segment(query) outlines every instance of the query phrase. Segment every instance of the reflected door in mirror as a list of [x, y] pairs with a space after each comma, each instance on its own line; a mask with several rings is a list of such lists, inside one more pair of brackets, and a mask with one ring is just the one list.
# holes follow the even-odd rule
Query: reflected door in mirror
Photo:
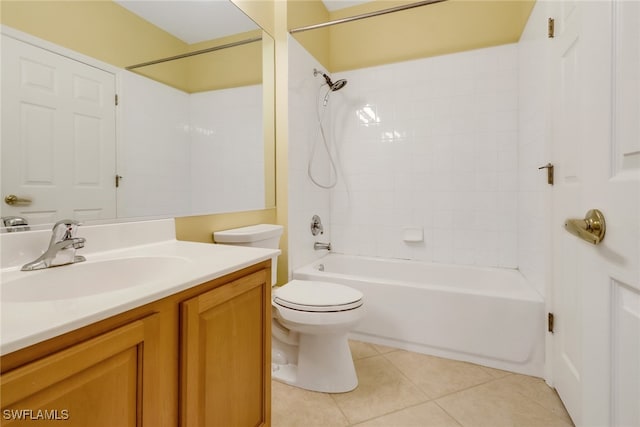
[[30, 224], [51, 223], [62, 217], [76, 219], [81, 221], [114, 218], [116, 205], [115, 172], [115, 78], [112, 74], [3, 35], [2, 46], [2, 198], [10, 194], [15, 194], [22, 198], [30, 199], [32, 203], [10, 205], [2, 201], [1, 216], [17, 215], [27, 218]]

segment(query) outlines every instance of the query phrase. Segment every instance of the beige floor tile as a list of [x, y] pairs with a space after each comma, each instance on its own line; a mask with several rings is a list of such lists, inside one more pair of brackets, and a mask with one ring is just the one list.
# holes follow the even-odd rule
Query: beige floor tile
[[359, 341], [351, 340], [350, 339], [349, 344], [351, 353], [354, 360], [360, 359], [368, 357], [375, 356], [380, 354], [372, 344], [367, 343]]
[[397, 351], [383, 355], [388, 359], [429, 397], [436, 398], [493, 380], [494, 378], [485, 367], [469, 363], [457, 361], [421, 354], [404, 351]]
[[[528, 381], [513, 381], [512, 375], [502, 379], [498, 379], [485, 384], [438, 399], [436, 403], [465, 427], [567, 427], [572, 425], [568, 419], [541, 405], [536, 401], [544, 401], [549, 397], [541, 397], [542, 392], [538, 384], [534, 384], [536, 391], [532, 393], [528, 391], [522, 392], [527, 386]], [[527, 394], [534, 395], [535, 399], [530, 398]]]
[[332, 397], [346, 416], [350, 423], [361, 422], [385, 414], [409, 407], [428, 400], [426, 395], [415, 386], [383, 356], [376, 356], [367, 358], [356, 360], [355, 365], [359, 381], [358, 387], [352, 392], [340, 394], [333, 394]]
[[310, 426], [325, 427], [330, 426], [341, 427], [349, 424], [346, 418], [342, 413], [332, 398], [327, 394], [314, 392], [287, 385], [276, 381], [272, 381], [272, 427], [306, 427]]
[[520, 394], [540, 405], [555, 415], [560, 417], [571, 424], [571, 420], [563, 404], [555, 390], [548, 386], [543, 379], [522, 375], [514, 374], [500, 381], [500, 384], [508, 387], [515, 392]]
[[408, 408], [386, 415], [374, 419], [357, 425], [359, 427], [372, 427], [376, 426], [383, 427], [460, 427], [460, 424], [453, 419], [443, 410], [433, 402], [429, 402]]

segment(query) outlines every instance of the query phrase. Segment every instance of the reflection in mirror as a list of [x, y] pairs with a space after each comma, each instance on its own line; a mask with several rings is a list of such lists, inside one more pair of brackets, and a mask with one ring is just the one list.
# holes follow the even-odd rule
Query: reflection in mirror
[[[8, 109], [5, 88], [14, 85], [9, 77], [20, 80], [20, 76], [5, 69], [5, 35], [3, 39], [2, 85], [3, 89], [3, 124], [16, 121], [17, 144], [6, 144], [9, 139], [3, 128], [2, 147], [2, 197], [15, 193], [22, 198], [34, 200], [28, 205], [2, 203], [1, 214], [27, 217], [31, 224], [52, 223], [62, 216], [75, 218], [84, 222], [206, 214], [268, 208], [274, 206], [273, 121], [272, 87], [263, 87], [263, 74], [268, 85], [272, 83], [273, 70], [263, 69], [273, 65], [273, 41], [230, 2], [133, 1], [118, 3], [184, 41], [186, 53], [213, 49], [208, 53], [137, 68], [133, 71], [108, 70], [100, 87], [84, 83], [98, 81], [91, 73], [71, 86], [85, 98], [98, 94], [118, 93], [118, 108], [97, 120], [93, 120], [93, 112], [76, 115], [74, 140], [83, 139], [86, 145], [63, 143], [66, 148], [60, 149], [54, 132], [56, 116], [47, 126], [46, 107], [33, 108], [25, 113], [31, 119], [37, 119], [40, 126], [31, 126], [23, 121], [25, 100], [16, 99], [15, 108]], [[69, 175], [66, 170], [71, 170], [72, 191], [56, 188], [61, 175]], [[61, 173], [52, 158], [74, 159]], [[211, 47], [231, 45], [246, 39], [259, 39], [252, 43], [216, 50]], [[41, 79], [48, 74], [31, 67], [29, 78]], [[102, 192], [90, 195], [85, 191], [92, 186], [102, 188]], [[202, 6], [219, 8], [222, 3], [225, 10], [203, 11]], [[189, 7], [192, 15], [182, 23], [177, 17], [187, 17]], [[42, 87], [43, 81], [37, 80], [32, 87]], [[138, 58], [148, 61], [160, 58], [145, 58], [144, 54]], [[230, 28], [228, 23], [243, 22]], [[4, 114], [13, 110], [11, 118]], [[15, 177], [6, 179], [10, 171]], [[210, 29], [223, 31], [211, 34]], [[105, 139], [105, 132], [114, 136]]]
[[159, 212], [176, 216], [260, 209], [265, 208], [265, 181], [263, 125], [262, 56], [262, 42], [259, 41], [158, 64], [135, 68], [136, 74], [125, 72], [122, 77], [122, 123], [118, 153], [118, 173], [123, 176], [118, 193], [118, 217], [145, 217]]

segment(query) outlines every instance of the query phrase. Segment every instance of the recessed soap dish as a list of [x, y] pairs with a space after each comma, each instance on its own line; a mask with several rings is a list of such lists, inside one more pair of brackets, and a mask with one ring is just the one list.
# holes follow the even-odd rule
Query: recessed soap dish
[[403, 227], [402, 232], [402, 240], [405, 242], [420, 242], [424, 241], [424, 235], [422, 227]]

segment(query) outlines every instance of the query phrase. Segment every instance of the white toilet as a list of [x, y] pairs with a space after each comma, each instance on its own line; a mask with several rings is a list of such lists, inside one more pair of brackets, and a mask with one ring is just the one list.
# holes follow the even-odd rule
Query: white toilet
[[[363, 295], [360, 291], [338, 284], [326, 282], [298, 280], [293, 280], [282, 287], [274, 287], [272, 295], [272, 378], [288, 384], [313, 391], [333, 393], [347, 392], [355, 388], [358, 382], [347, 338], [348, 333], [364, 314]], [[278, 248], [283, 227], [278, 225], [260, 224], [252, 226], [222, 231], [214, 233], [214, 241], [218, 243], [257, 247]], [[276, 260], [274, 257], [272, 271], [274, 284], [276, 275]]]

